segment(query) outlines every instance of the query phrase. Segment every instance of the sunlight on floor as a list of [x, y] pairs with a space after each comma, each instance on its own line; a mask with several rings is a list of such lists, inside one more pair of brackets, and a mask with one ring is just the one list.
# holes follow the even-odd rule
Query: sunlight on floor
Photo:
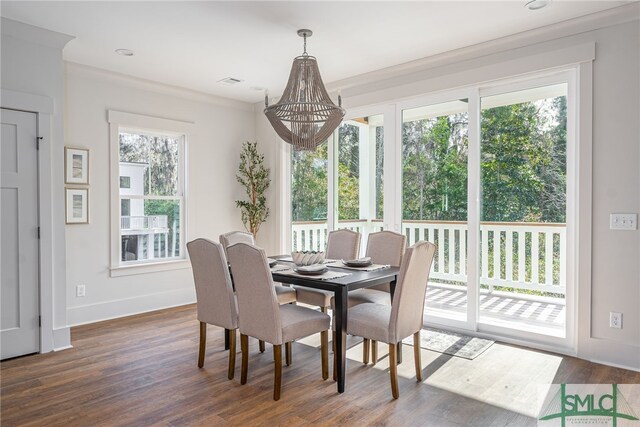
[[[422, 349], [423, 383], [479, 401], [528, 416], [535, 417], [539, 413], [542, 403], [539, 395], [541, 387], [552, 383], [563, 357], [497, 343], [496, 343], [475, 359], [469, 360]], [[403, 363], [397, 367], [400, 381], [407, 380], [415, 381], [415, 373], [413, 359], [413, 346], [403, 345]], [[359, 338], [349, 337], [347, 354], [349, 369], [353, 368], [353, 364], [362, 365], [362, 345]], [[375, 366], [369, 365], [370, 368], [387, 372], [389, 367], [388, 348], [386, 344], [379, 344], [379, 361]], [[299, 343], [319, 348], [319, 337], [311, 336], [299, 341]]]

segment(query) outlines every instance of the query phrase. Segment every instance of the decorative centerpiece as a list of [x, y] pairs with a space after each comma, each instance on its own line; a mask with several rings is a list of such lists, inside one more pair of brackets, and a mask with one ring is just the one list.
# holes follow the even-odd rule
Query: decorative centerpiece
[[324, 263], [325, 257], [324, 252], [308, 251], [297, 251], [291, 253], [292, 259], [295, 264], [299, 266], [306, 266], [316, 264], [320, 264]]

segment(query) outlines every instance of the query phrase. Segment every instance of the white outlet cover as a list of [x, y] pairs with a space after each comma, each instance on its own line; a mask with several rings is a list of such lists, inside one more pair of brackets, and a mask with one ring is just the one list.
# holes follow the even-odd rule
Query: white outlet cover
[[621, 214], [611, 213], [610, 216], [610, 229], [615, 230], [637, 230], [637, 214]]
[[610, 312], [610, 327], [613, 328], [621, 329], [622, 327], [622, 313]]

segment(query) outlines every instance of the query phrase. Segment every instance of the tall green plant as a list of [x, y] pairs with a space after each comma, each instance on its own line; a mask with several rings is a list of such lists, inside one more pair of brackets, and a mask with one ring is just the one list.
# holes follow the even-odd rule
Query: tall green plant
[[264, 155], [258, 153], [257, 147], [257, 143], [245, 142], [240, 153], [240, 162], [236, 178], [238, 183], [242, 185], [249, 200], [240, 200], [236, 201], [236, 205], [241, 211], [241, 219], [246, 229], [256, 237], [262, 223], [264, 223], [268, 217], [270, 212], [266, 204], [266, 199], [265, 194], [270, 184], [270, 170], [264, 166]]

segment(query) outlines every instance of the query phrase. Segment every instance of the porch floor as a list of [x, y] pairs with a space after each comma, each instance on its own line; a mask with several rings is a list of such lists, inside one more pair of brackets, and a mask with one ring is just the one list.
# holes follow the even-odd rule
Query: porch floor
[[[532, 332], [555, 336], [564, 336], [565, 330], [566, 308], [564, 298], [539, 297], [530, 295], [499, 291], [490, 292], [483, 289], [480, 294], [479, 313], [481, 323], [503, 326], [514, 329], [520, 329]], [[425, 315], [438, 316], [461, 320], [465, 320], [467, 311], [467, 292], [466, 287], [429, 282], [425, 304]]]

